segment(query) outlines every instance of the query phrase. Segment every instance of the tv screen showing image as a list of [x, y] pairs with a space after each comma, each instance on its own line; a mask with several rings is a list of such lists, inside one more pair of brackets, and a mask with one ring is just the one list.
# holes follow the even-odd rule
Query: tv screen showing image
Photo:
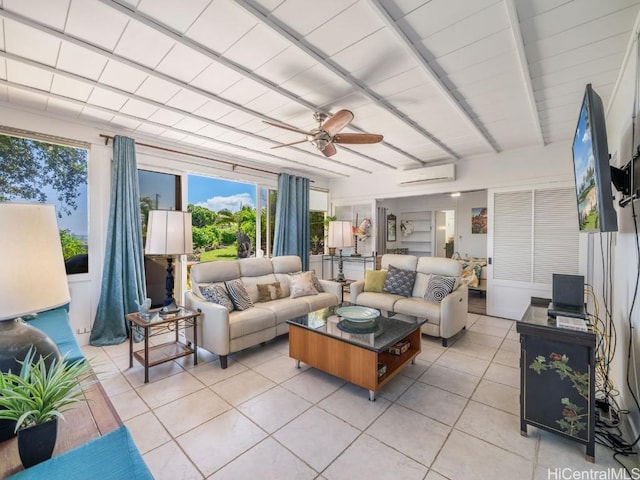
[[573, 156], [579, 224], [579, 230], [587, 232], [598, 232], [617, 231], [617, 218], [613, 203], [609, 157], [603, 103], [589, 83], [586, 87], [573, 142]]

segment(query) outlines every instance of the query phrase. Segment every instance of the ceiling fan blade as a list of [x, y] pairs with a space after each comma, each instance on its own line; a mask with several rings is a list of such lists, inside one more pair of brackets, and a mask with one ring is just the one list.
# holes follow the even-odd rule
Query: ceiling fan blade
[[263, 120], [263, 122], [272, 126], [273, 126], [291, 131], [305, 135], [313, 135], [312, 133], [292, 127], [286, 125], [275, 123], [269, 121]]
[[337, 143], [346, 144], [368, 144], [381, 142], [383, 140], [383, 136], [378, 134], [358, 133], [346, 133], [342, 134], [337, 134], [333, 137], [333, 141]]
[[327, 157], [329, 157], [337, 153], [336, 147], [332, 144], [334, 143], [328, 143], [326, 147], [322, 150], [322, 153]]
[[325, 121], [320, 128], [322, 130], [326, 132], [331, 136], [335, 135], [345, 127], [353, 120], [354, 116], [352, 112], [348, 110], [340, 110], [330, 118]]
[[302, 140], [290, 143], [278, 145], [276, 146], [270, 147], [270, 149], [274, 149], [290, 146], [307, 142], [307, 140], [305, 139], [303, 140]]

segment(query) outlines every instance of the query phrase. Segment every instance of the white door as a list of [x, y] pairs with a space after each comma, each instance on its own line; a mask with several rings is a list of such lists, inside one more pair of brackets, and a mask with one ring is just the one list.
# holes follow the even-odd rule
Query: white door
[[532, 296], [550, 298], [552, 273], [579, 274], [581, 269], [579, 264], [580, 252], [584, 246], [579, 236], [575, 190], [572, 184], [555, 187], [532, 187], [508, 190], [488, 190], [489, 217], [487, 250], [490, 262], [487, 274], [487, 315], [519, 320], [525, 312]]

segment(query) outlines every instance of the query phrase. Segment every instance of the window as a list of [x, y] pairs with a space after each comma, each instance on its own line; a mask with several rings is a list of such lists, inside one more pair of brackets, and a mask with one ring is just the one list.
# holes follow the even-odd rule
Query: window
[[196, 175], [188, 175], [188, 211], [192, 212], [194, 252], [195, 260], [202, 261], [223, 260], [256, 255], [257, 224], [256, 211], [256, 185]]
[[310, 189], [309, 194], [310, 216], [310, 254], [323, 254], [325, 250], [325, 239], [328, 233], [328, 222], [330, 220], [326, 216], [328, 209], [328, 192], [319, 190]]
[[265, 187], [260, 187], [260, 211], [261, 231], [260, 242], [262, 254], [268, 257], [272, 257], [273, 242], [275, 234], [275, 216], [277, 200], [277, 190], [272, 189]]
[[78, 142], [33, 134], [33, 138], [0, 134], [0, 201], [37, 202], [54, 204], [56, 210], [63, 254], [68, 274], [88, 273], [88, 197], [87, 193], [88, 171], [88, 147]]
[[[140, 200], [140, 210], [143, 240], [143, 249], [145, 242], [149, 210], [181, 210], [181, 178], [175, 175], [143, 170], [138, 170], [138, 176]], [[145, 256], [144, 262], [147, 297], [151, 298], [153, 307], [161, 306], [166, 295], [166, 274], [167, 264], [165, 258]]]

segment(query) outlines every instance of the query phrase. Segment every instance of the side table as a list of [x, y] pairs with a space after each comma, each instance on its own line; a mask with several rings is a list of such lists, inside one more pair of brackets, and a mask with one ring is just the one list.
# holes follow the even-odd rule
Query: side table
[[[194, 359], [194, 365], [198, 365], [197, 352], [197, 322], [201, 312], [192, 310], [181, 306], [177, 313], [167, 314], [160, 314], [160, 309], [152, 309], [146, 317], [141, 316], [139, 312], [129, 313], [126, 317], [131, 327], [129, 351], [130, 355], [130, 368], [132, 368], [134, 356], [144, 367], [144, 383], [148, 383], [148, 371], [150, 367], [192, 354]], [[133, 352], [133, 330], [135, 324], [144, 331], [144, 349]], [[168, 342], [150, 347], [148, 338], [166, 333], [175, 330], [175, 341]], [[193, 342], [189, 345], [179, 340], [179, 331], [189, 327], [193, 328]]]

